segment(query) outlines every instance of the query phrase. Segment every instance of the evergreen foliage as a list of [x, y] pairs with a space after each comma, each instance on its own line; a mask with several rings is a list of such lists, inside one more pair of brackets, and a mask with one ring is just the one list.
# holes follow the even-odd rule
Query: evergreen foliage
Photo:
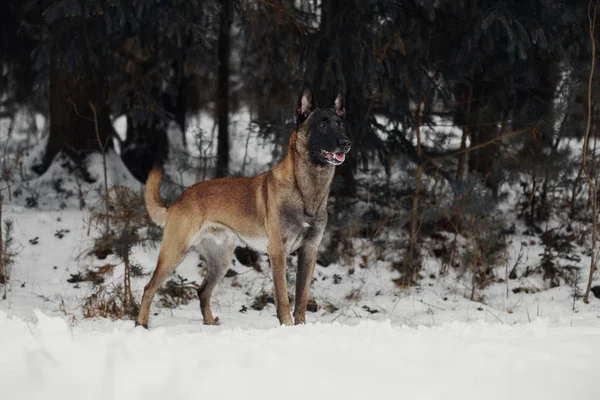
[[[394, 189], [412, 195], [413, 203], [395, 203], [406, 222], [406, 210], [418, 205], [417, 220], [426, 225], [452, 225], [451, 231], [476, 239], [473, 260], [497, 244], [479, 229], [486, 225], [502, 231], [495, 206], [502, 197], [502, 183], [520, 184], [520, 215], [532, 227], [554, 216], [587, 219], [589, 198], [579, 163], [575, 163], [568, 142], [584, 137], [590, 52], [588, 1], [548, 0], [440, 0], [227, 0], [126, 0], [9, 0], [0, 5], [0, 46], [1, 80], [0, 113], [9, 114], [22, 107], [30, 107], [51, 117], [47, 151], [37, 171], [42, 174], [60, 152], [84, 168], [85, 156], [116, 137], [111, 122], [116, 116], [127, 115], [127, 137], [121, 144], [121, 157], [134, 175], [142, 182], [152, 165], [164, 163], [168, 155], [167, 127], [175, 123], [184, 133], [187, 117], [201, 109], [213, 111], [218, 121], [227, 121], [228, 114], [247, 106], [261, 134], [278, 145], [276, 159], [284, 153], [288, 136], [294, 127], [293, 106], [298, 87], [304, 82], [312, 83], [319, 104], [330, 98], [337, 82], [345, 92], [347, 128], [354, 147], [333, 185], [338, 214], [346, 213], [344, 199], [360, 196], [358, 173], [374, 174], [380, 168], [389, 175], [394, 165], [408, 172]], [[219, 130], [218, 174], [228, 171], [228, 134], [226, 126]], [[591, 135], [595, 144], [598, 116], [594, 99]], [[96, 122], [91, 118], [90, 103], [98, 110]], [[127, 228], [116, 235], [129, 243]], [[460, 133], [444, 130], [444, 126], [458, 126]], [[597, 171], [595, 155], [590, 160], [592, 171]], [[592, 87], [595, 99], [600, 88], [595, 83]], [[417, 276], [417, 261], [410, 272]], [[92, 126], [99, 124], [98, 139]]]

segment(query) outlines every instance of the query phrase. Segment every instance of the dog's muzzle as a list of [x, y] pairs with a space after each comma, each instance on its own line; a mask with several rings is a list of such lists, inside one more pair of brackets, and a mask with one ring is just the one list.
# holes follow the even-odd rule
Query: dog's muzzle
[[348, 147], [347, 147], [343, 149], [337, 149], [334, 151], [330, 152], [325, 150], [321, 150], [321, 156], [329, 163], [334, 165], [338, 165], [342, 164], [345, 160], [346, 154], [350, 149], [349, 145]]

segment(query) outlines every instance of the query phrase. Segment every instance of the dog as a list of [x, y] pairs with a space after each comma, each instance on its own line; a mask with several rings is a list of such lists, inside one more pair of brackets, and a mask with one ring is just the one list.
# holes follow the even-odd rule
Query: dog
[[[336, 165], [342, 164], [351, 148], [351, 143], [346, 133], [343, 117], [345, 113], [344, 98], [338, 85], [330, 108], [318, 108], [311, 87], [305, 85], [300, 93], [296, 107], [296, 129], [291, 135], [285, 159], [271, 170], [251, 178], [221, 178], [197, 183], [185, 190], [176, 202], [167, 208], [160, 199], [160, 184], [162, 173], [159, 168], [152, 168], [146, 183], [145, 192], [146, 208], [152, 220], [163, 228], [163, 238], [156, 269], [145, 288], [136, 324], [147, 328], [151, 303], [155, 293], [182, 260], [191, 246], [195, 245], [207, 262], [208, 272], [198, 290], [201, 310], [204, 324], [213, 325], [219, 322], [211, 313], [210, 301], [213, 290], [226, 273], [232, 259], [236, 237], [258, 251], [268, 253], [273, 276], [277, 315], [281, 325], [304, 324], [309, 290], [316, 262], [318, 249], [327, 223], [327, 203]], [[298, 254], [295, 306], [292, 321], [286, 278], [286, 257], [294, 251]]]

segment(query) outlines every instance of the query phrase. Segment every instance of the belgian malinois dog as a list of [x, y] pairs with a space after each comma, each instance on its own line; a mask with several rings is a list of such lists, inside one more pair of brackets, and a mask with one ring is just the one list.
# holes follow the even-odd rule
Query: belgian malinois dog
[[[345, 132], [343, 117], [345, 112], [343, 96], [338, 87], [330, 109], [317, 107], [312, 90], [305, 85], [299, 97], [296, 109], [297, 129], [291, 134], [287, 155], [281, 163], [269, 171], [252, 178], [224, 178], [197, 183], [185, 190], [176, 202], [167, 208], [160, 198], [161, 170], [154, 168], [146, 181], [145, 198], [148, 213], [154, 222], [164, 227], [162, 244], [156, 269], [145, 289], [136, 325], [147, 327], [149, 310], [155, 293], [184, 257], [191, 245], [195, 245], [207, 262], [208, 272], [198, 291], [204, 324], [218, 324], [211, 311], [210, 299], [217, 282], [223, 278], [233, 257], [235, 236], [258, 251], [268, 253], [273, 275], [277, 315], [281, 325], [304, 324], [309, 290], [316, 262], [318, 247], [322, 239], [327, 220], [327, 203], [335, 166], [341, 164], [351, 147], [351, 143]], [[286, 278], [286, 256], [298, 251], [298, 264], [294, 316], [292, 321]]]

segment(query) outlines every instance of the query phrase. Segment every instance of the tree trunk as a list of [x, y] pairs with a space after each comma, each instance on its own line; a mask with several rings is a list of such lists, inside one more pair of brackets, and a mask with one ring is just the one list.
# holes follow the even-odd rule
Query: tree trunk
[[106, 147], [113, 147], [110, 139], [114, 133], [106, 100], [104, 81], [96, 75], [90, 74], [67, 74], [52, 65], [50, 77], [50, 133], [44, 156], [41, 165], [34, 167], [35, 171], [40, 174], [44, 173], [58, 154], [63, 154], [73, 161], [76, 169], [80, 170], [85, 180], [92, 180], [82, 163], [88, 154], [101, 150], [96, 135], [94, 119], [90, 106], [91, 101], [97, 109], [100, 139]]
[[174, 120], [181, 129], [181, 142], [184, 149], [187, 149], [186, 127], [187, 129], [186, 118], [188, 113], [200, 110], [203, 104], [201, 99], [203, 91], [206, 91], [207, 84], [202, 82], [202, 80], [196, 71], [193, 63], [189, 63], [187, 59], [188, 50], [192, 47], [192, 43], [188, 42], [186, 46], [182, 47], [180, 56], [180, 60], [174, 63], [173, 68], [176, 78], [178, 94], [175, 103], [169, 95], [163, 94], [162, 101], [166, 110], [174, 116]]
[[[591, 241], [590, 270], [587, 284], [583, 299], [585, 304], [589, 304], [589, 296], [592, 285], [594, 273], [597, 267], [597, 255], [596, 251], [598, 232], [598, 173], [594, 167], [597, 165], [592, 165], [593, 177], [588, 169], [588, 160], [587, 162], [590, 134], [592, 131], [592, 112], [593, 108], [592, 99], [592, 92], [596, 58], [596, 41], [595, 34], [598, 0], [596, 0], [593, 9], [593, 16], [591, 15], [593, 0], [589, 0], [588, 12], [589, 26], [589, 31], [591, 42], [591, 63], [587, 91], [587, 120], [586, 131], [584, 139], [584, 145], [582, 153], [582, 167], [592, 193], [591, 197], [592, 201], [592, 234]], [[591, 154], [595, 157], [595, 151]]]
[[162, 166], [167, 159], [169, 152], [169, 143], [166, 131], [166, 124], [160, 121], [156, 121], [149, 127], [145, 125], [135, 125], [132, 118], [128, 115], [127, 120], [127, 137], [123, 144], [121, 155], [122, 160], [134, 177], [141, 182], [145, 182], [150, 171], [154, 165]]
[[534, 172], [532, 175], [532, 187], [531, 194], [529, 202], [530, 207], [530, 211], [529, 222], [534, 225], [535, 219], [535, 214], [537, 198], [536, 194], [537, 188], [537, 174]]
[[[494, 167], [494, 162], [497, 158], [498, 145], [494, 144], [489, 144], [471, 153], [469, 159], [469, 165], [471, 172], [477, 173], [484, 178], [484, 184], [491, 189], [493, 198], [497, 201], [500, 180], [497, 172]], [[471, 138], [471, 146], [474, 146], [491, 141], [498, 136], [498, 130], [496, 126], [480, 125], [472, 131]]]
[[346, 110], [352, 110], [348, 113], [347, 120], [347, 125], [346, 133], [352, 143], [353, 148], [348, 154], [344, 163], [336, 168], [336, 172], [343, 180], [343, 185], [336, 190], [336, 195], [352, 197], [356, 194], [356, 183], [354, 174], [357, 168], [358, 162], [358, 152], [359, 146], [358, 141], [360, 129], [365, 120], [361, 120], [364, 116], [358, 110], [362, 110], [360, 102], [363, 100], [354, 95], [359, 93], [359, 88], [354, 88], [354, 81], [349, 81], [350, 86], [346, 92]]
[[[346, 133], [352, 143], [352, 150], [347, 154], [346, 161], [336, 168], [336, 176], [341, 177], [343, 184], [332, 186], [332, 192], [337, 196], [351, 197], [356, 194], [355, 172], [357, 168], [361, 138], [365, 130], [369, 128], [368, 113], [369, 108], [362, 93], [362, 82], [355, 81], [355, 62], [344, 62], [355, 57], [353, 41], [339, 39], [347, 36], [348, 32], [353, 32], [361, 29], [355, 24], [360, 23], [359, 19], [345, 17], [357, 15], [356, 5], [352, 2], [341, 0], [323, 0], [322, 5], [322, 16], [318, 35], [315, 39], [314, 59], [316, 66], [306, 78], [310, 79], [319, 100], [321, 107], [330, 107], [329, 101], [333, 98], [333, 90], [336, 82], [341, 82], [345, 90], [346, 126]], [[339, 59], [334, 56], [339, 53]]]
[[[412, 198], [409, 244], [405, 260], [406, 265], [405, 269], [405, 273], [410, 276], [406, 277], [406, 283], [411, 284], [415, 283], [418, 277], [419, 263], [419, 259], [417, 245], [420, 216], [420, 199], [422, 187], [422, 175], [423, 169], [422, 165], [418, 164], [415, 171], [415, 189]], [[417, 151], [419, 158], [422, 156], [420, 130], [421, 132], [421, 123], [422, 101], [420, 101], [417, 106], [414, 116], [414, 126], [417, 143]]]
[[228, 174], [229, 164], [229, 135], [228, 131], [229, 115], [229, 69], [230, 47], [230, 28], [232, 13], [231, 0], [224, 0], [221, 4], [219, 41], [218, 48], [219, 65], [218, 76], [217, 99], [218, 138], [216, 177], [223, 177]]
[[466, 142], [469, 135], [469, 130], [471, 107], [472, 102], [473, 88], [472, 84], [470, 84], [468, 90], [466, 102], [466, 109], [465, 113], [463, 129], [463, 133], [461, 139], [460, 150], [461, 152], [458, 160], [456, 180], [460, 182], [464, 181], [465, 178], [466, 168], [467, 155], [465, 151], [466, 149]]

